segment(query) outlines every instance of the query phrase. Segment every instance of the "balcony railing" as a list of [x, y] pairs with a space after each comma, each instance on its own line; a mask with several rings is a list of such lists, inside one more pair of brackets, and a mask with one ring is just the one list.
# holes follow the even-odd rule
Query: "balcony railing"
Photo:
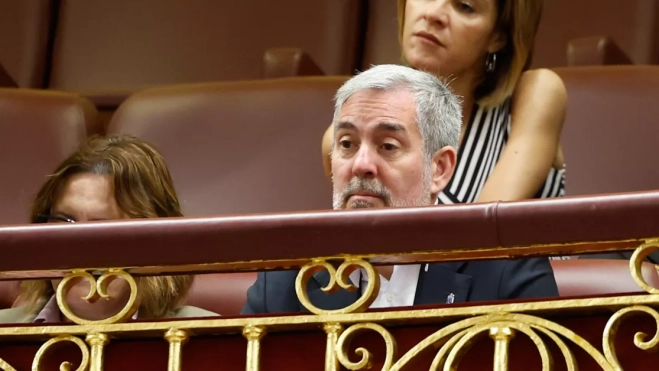
[[[643, 259], [651, 252], [659, 250], [659, 192], [642, 193], [508, 203], [495, 203], [403, 209], [385, 209], [343, 212], [333, 211], [280, 214], [122, 221], [68, 225], [9, 226], [0, 228], [0, 280], [64, 278], [57, 290], [59, 308], [74, 324], [6, 324], [0, 328], [0, 370], [78, 369], [82, 370], [149, 369], [188, 370], [224, 369], [269, 370], [361, 369], [403, 370], [412, 369], [577, 370], [649, 370], [659, 365], [659, 357], [651, 352], [659, 348], [658, 289], [647, 283], [642, 271]], [[373, 266], [387, 264], [528, 257], [542, 255], [572, 255], [634, 249], [629, 273], [643, 292], [602, 296], [399, 308], [384, 310], [366, 310], [377, 294], [378, 278]], [[253, 271], [272, 269], [301, 269], [295, 284], [299, 300], [310, 313], [128, 322], [137, 309], [135, 277], [160, 274]], [[90, 300], [104, 295], [104, 282], [112, 278], [126, 279], [132, 288], [131, 298], [121, 314], [95, 322], [76, 317], [63, 300], [73, 281], [86, 278], [91, 284]], [[329, 311], [315, 307], [306, 296], [306, 282], [315, 271], [326, 269], [332, 278], [326, 290], [350, 287], [348, 274], [359, 266], [367, 271], [370, 281], [361, 298], [350, 307]]]

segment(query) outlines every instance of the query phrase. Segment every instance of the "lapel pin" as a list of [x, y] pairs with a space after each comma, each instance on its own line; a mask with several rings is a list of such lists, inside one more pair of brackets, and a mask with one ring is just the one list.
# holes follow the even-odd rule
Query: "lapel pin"
[[454, 297], [455, 297], [453, 293], [450, 293], [447, 297], [446, 303], [449, 304], [453, 304], [454, 302]]

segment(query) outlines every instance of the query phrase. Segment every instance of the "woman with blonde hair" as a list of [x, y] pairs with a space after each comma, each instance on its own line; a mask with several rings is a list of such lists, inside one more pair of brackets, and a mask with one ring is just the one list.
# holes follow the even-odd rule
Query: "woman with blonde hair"
[[[564, 195], [564, 164], [559, 142], [566, 109], [567, 96], [563, 82], [557, 74], [547, 69], [529, 70], [534, 43], [542, 11], [542, 0], [398, 0], [399, 36], [404, 59], [411, 67], [428, 72], [449, 82], [452, 89], [462, 100], [463, 120], [456, 169], [451, 181], [437, 199], [438, 204], [520, 200], [534, 198], [558, 197]], [[331, 125], [323, 137], [322, 150], [326, 174], [331, 177], [328, 156], [334, 145], [334, 133]]]
[[[170, 174], [163, 158], [154, 147], [145, 142], [129, 136], [107, 138], [93, 137], [83, 143], [78, 150], [64, 161], [47, 180], [38, 193], [31, 211], [31, 223], [74, 223], [94, 221], [141, 218], [182, 217], [180, 207]], [[133, 319], [150, 319], [172, 317], [191, 317], [212, 316], [217, 314], [201, 309], [182, 305], [194, 280], [192, 275], [136, 277], [138, 309]], [[66, 322], [67, 318], [61, 314], [56, 300], [55, 291], [60, 281], [28, 280], [21, 283], [19, 296], [14, 308], [0, 311], [0, 323], [33, 322]], [[130, 287], [124, 279], [118, 279], [111, 282], [107, 290], [110, 298], [89, 302], [83, 299], [89, 292], [89, 282], [81, 280], [72, 287], [65, 299], [74, 315], [87, 320], [102, 320], [118, 314], [127, 304], [130, 294]], [[83, 253], [102, 253], [91, 250]]]

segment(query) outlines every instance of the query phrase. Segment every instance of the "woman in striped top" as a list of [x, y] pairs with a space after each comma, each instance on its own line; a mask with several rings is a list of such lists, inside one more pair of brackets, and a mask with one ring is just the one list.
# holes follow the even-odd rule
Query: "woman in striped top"
[[[463, 123], [455, 173], [450, 183], [438, 197], [437, 204], [444, 204], [520, 200], [534, 198], [558, 197], [563, 195], [565, 170], [559, 140], [565, 114], [567, 95], [560, 77], [550, 70], [529, 70], [535, 37], [542, 10], [542, 0], [398, 0], [399, 32], [404, 58], [409, 65], [450, 81], [450, 86], [456, 94], [462, 97]], [[331, 125], [323, 137], [322, 148], [326, 172], [329, 176], [329, 154], [334, 140]]]

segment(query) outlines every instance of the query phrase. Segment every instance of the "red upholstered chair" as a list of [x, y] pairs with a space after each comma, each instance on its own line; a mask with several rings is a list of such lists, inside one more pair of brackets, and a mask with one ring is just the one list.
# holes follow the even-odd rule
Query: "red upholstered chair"
[[0, 310], [3, 309], [11, 308], [18, 295], [20, 281], [0, 281]]
[[33, 199], [46, 177], [56, 168], [58, 164], [74, 151], [82, 139], [101, 130], [97, 126], [95, 107], [88, 100], [73, 94], [22, 89], [0, 88], [0, 174], [5, 174], [0, 183], [0, 225], [28, 222], [29, 211]]
[[386, 64], [398, 64], [402, 63], [402, 55], [398, 38], [397, 1], [393, 0], [368, 0], [368, 17], [364, 39], [364, 50], [362, 60], [362, 70], [368, 69], [371, 65]]
[[263, 78], [267, 79], [303, 76], [315, 76], [326, 75], [316, 63], [311, 56], [300, 48], [273, 48], [266, 50], [264, 55], [263, 68]]
[[355, 67], [359, 38], [359, 23], [362, 1], [346, 0], [296, 0], [224, 1], [190, 0], [183, 3], [176, 0], [112, 0], [61, 1], [57, 25], [57, 37], [54, 44], [50, 88], [54, 89], [90, 92], [124, 90], [133, 91], [149, 87], [173, 84], [256, 79], [261, 77], [264, 53], [268, 48], [281, 47], [300, 48], [309, 54], [327, 74], [351, 74]]
[[[53, 14], [53, 0], [0, 0], [0, 87], [13, 86], [7, 83], [7, 75], [18, 86], [24, 88], [42, 88], [44, 84], [44, 77], [46, 69], [48, 44], [50, 31], [50, 24]], [[1, 72], [3, 67], [7, 74], [4, 79]]]
[[659, 66], [602, 66], [590, 67], [559, 68], [555, 69], [566, 85], [568, 96], [567, 113], [561, 140], [567, 166], [566, 195], [577, 195], [639, 191], [659, 189], [659, 175], [654, 160], [659, 157], [659, 149], [655, 142], [659, 135], [657, 120], [659, 116]]
[[247, 272], [243, 273], [211, 274], [196, 275], [195, 280], [185, 305], [190, 305], [205, 309], [219, 314], [223, 316], [238, 316], [246, 301], [246, 293], [249, 287], [255, 282], [257, 273], [253, 272]]
[[569, 41], [574, 39], [602, 35], [610, 36], [634, 64], [655, 64], [659, 62], [659, 9], [656, 5], [656, 1], [649, 0], [551, 0], [544, 1], [543, 14], [536, 40], [533, 62], [533, 67], [557, 67], [566, 65], [566, 59], [565, 52]]
[[[559, 260], [551, 261], [559, 291], [560, 297], [579, 296], [590, 296], [614, 294], [644, 292], [632, 278], [629, 265], [629, 261], [625, 260], [581, 259], [576, 260]], [[647, 262], [643, 264], [642, 271], [643, 276], [649, 285], [659, 288], [659, 274], [656, 266]]]
[[86, 1], [60, 1], [48, 88], [82, 93], [94, 102], [102, 113], [102, 119], [105, 124], [121, 102], [132, 93], [146, 88], [175, 84], [258, 79], [264, 74], [264, 53], [271, 48], [298, 48], [306, 52], [322, 71], [330, 75], [350, 75], [357, 67], [360, 33], [359, 21], [363, 2], [352, 0], [258, 0], [254, 1], [176, 0], [84, 0]]
[[185, 216], [193, 216], [244, 213], [277, 212], [323, 209], [331, 209], [331, 185], [323, 172], [322, 159], [319, 149], [320, 139], [333, 118], [333, 96], [346, 77], [306, 77], [238, 82], [185, 85], [151, 89], [132, 96], [118, 110], [108, 128], [109, 134], [122, 133], [133, 134], [157, 146], [168, 163]]
[[617, 65], [626, 65], [633, 64], [629, 57], [611, 38], [604, 36], [596, 36], [594, 37], [587, 37], [571, 40], [568, 44], [567, 52], [568, 56], [568, 65], [573, 67], [580, 66]]

